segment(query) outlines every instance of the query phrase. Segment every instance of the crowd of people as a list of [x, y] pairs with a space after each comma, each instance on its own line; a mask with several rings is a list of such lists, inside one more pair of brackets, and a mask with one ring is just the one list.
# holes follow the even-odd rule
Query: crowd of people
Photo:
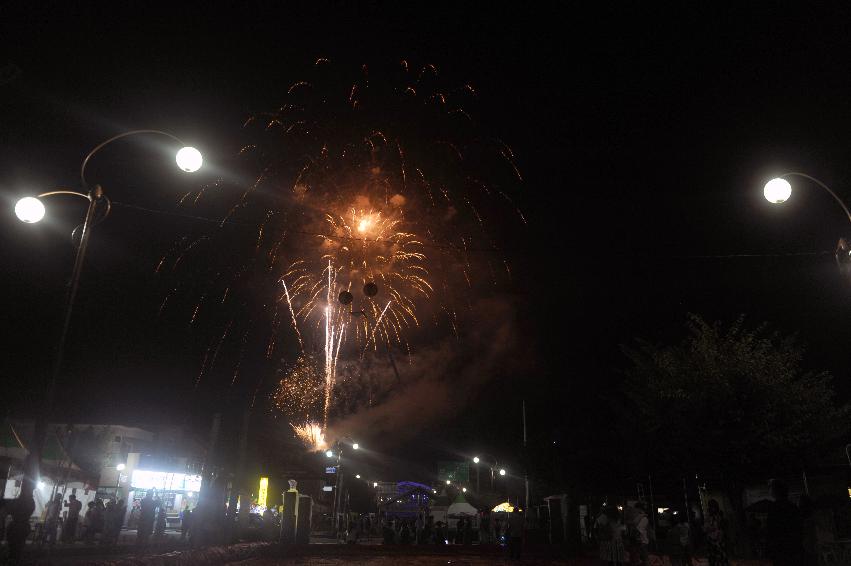
[[[620, 507], [604, 505], [593, 520], [593, 526], [586, 522], [586, 531], [597, 546], [601, 563], [610, 566], [630, 564], [646, 566], [649, 562], [649, 549], [654, 544], [670, 556], [672, 566], [690, 566], [696, 550], [706, 557], [709, 566], [729, 566], [729, 522], [716, 499], [708, 499], [704, 516], [690, 516], [688, 512], [677, 513], [673, 523], [667, 531], [664, 543], [656, 540], [656, 533], [649, 518], [645, 504], [639, 501], [634, 506]], [[766, 514], [764, 534], [759, 535], [759, 554], [770, 559], [775, 566], [814, 566], [818, 564], [814, 537], [808, 535], [806, 525], [809, 510], [808, 499], [803, 495], [799, 507], [789, 501], [789, 489], [783, 481], [771, 480], [770, 485], [772, 503]], [[757, 539], [756, 530], [749, 525], [750, 537]]]

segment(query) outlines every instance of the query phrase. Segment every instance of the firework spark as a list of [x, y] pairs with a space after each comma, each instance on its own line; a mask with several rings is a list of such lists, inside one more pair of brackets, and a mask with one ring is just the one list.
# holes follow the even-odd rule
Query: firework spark
[[312, 451], [321, 451], [327, 448], [327, 444], [322, 427], [318, 423], [311, 422], [298, 425], [290, 424], [297, 437]]
[[[299, 437], [312, 447], [318, 446], [336, 409], [334, 395], [339, 388], [338, 363], [350, 359], [363, 366], [369, 352], [377, 353], [381, 341], [395, 370], [393, 348], [413, 356], [413, 341], [429, 335], [420, 329], [444, 325], [458, 337], [458, 312], [469, 307], [466, 297], [476, 275], [489, 274], [494, 283], [500, 266], [509, 271], [485, 220], [494, 220], [494, 201], [518, 211], [508, 195], [521, 180], [511, 150], [503, 142], [481, 134], [471, 117], [477, 94], [471, 86], [443, 89], [436, 67], [428, 65], [418, 72], [404, 62], [385, 76], [364, 66], [357, 76], [340, 84], [345, 75], [324, 59], [316, 62], [314, 79], [293, 84], [278, 111], [257, 115], [245, 123], [258, 137], [240, 151], [240, 161], [259, 174], [230, 193], [240, 197], [217, 204], [217, 232], [181, 242], [157, 267], [159, 273], [192, 267], [205, 283], [197, 287], [179, 285], [201, 297], [187, 312], [192, 321], [205, 320], [206, 310], [216, 306], [230, 314], [209, 341], [199, 381], [224, 354], [223, 341], [262, 320], [271, 320], [265, 355], [269, 360], [288, 343], [298, 345], [298, 360], [281, 378], [270, 399], [278, 412], [285, 414]], [[196, 199], [181, 198], [181, 205], [201, 207], [228, 193], [220, 182], [198, 191]], [[496, 257], [470, 258], [474, 249], [496, 252]], [[259, 281], [269, 277], [274, 288], [268, 296]], [[245, 235], [236, 228], [248, 224], [255, 228]], [[206, 262], [191, 259], [206, 249]], [[346, 305], [337, 299], [343, 291], [350, 295]], [[274, 314], [264, 318], [256, 312], [260, 307]], [[291, 324], [280, 324], [285, 315]]]

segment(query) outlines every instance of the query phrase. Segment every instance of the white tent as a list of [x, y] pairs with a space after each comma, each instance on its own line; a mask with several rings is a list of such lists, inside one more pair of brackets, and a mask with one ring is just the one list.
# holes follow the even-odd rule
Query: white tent
[[459, 494], [459, 495], [455, 500], [448, 508], [446, 512], [447, 517], [476, 516], [478, 515], [478, 510], [466, 501], [463, 496]]

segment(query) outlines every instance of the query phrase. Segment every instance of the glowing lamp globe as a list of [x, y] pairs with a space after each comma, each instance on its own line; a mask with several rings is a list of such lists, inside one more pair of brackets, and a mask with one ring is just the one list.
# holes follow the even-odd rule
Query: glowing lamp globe
[[359, 448], [359, 444], [357, 443], [353, 443], [352, 447], [354, 450], [358, 450]]
[[767, 200], [772, 203], [779, 204], [785, 202], [791, 195], [791, 185], [786, 179], [780, 178], [774, 178], [766, 183], [764, 187], [764, 195]]
[[504, 469], [500, 469], [499, 471], [499, 475], [501, 476], [505, 476], [506, 474], [506, 470]]
[[333, 455], [333, 451], [329, 450], [324, 454], [329, 458], [332, 458], [334, 454]]
[[361, 478], [360, 474], [357, 474], [356, 477], [356, 479], [361, 479]]
[[193, 147], [183, 147], [176, 153], [176, 162], [180, 169], [186, 172], [195, 172], [201, 168], [203, 161], [200, 151]]
[[480, 461], [479, 456], [478, 458], [477, 456], [473, 458], [474, 463], [478, 464]]
[[118, 471], [122, 471], [126, 468], [125, 464], [121, 463], [116, 466], [116, 470]]
[[45, 214], [45, 208], [43, 204], [38, 198], [32, 197], [24, 197], [17, 202], [15, 206], [15, 213], [19, 220], [26, 223], [35, 223], [41, 220]]

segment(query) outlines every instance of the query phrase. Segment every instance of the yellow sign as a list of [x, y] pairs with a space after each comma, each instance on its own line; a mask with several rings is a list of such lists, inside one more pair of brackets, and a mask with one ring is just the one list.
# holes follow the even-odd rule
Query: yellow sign
[[265, 507], [267, 502], [268, 484], [268, 477], [261, 477], [260, 480], [258, 494], [258, 505]]

